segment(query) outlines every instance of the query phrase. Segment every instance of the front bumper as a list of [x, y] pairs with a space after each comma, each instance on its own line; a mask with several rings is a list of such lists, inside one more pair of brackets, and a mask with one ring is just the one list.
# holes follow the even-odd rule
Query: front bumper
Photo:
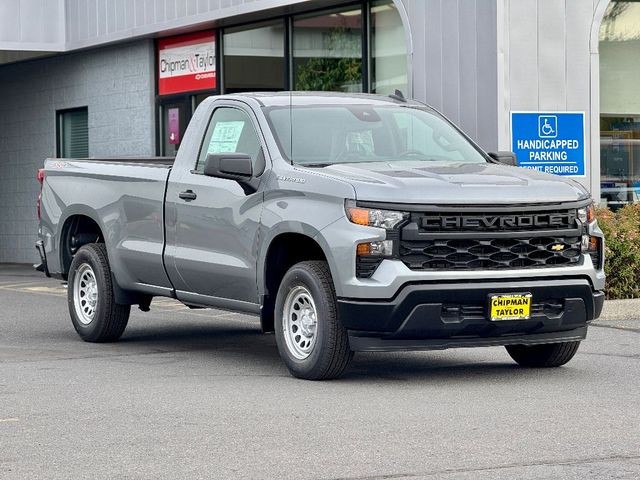
[[[464, 283], [450, 282], [406, 284], [391, 300], [338, 299], [338, 313], [349, 334], [351, 348], [356, 351], [409, 350], [516, 344], [530, 344], [553, 343], [585, 339], [588, 323], [600, 315], [604, 301], [604, 292], [593, 290], [588, 279], [575, 278], [561, 280], [469, 282]], [[487, 299], [489, 294], [529, 292], [533, 295], [531, 315], [529, 320], [505, 321], [490, 321], [487, 314]]]

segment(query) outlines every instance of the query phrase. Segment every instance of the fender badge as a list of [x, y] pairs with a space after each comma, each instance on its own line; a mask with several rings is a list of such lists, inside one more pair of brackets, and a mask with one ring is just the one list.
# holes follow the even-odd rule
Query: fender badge
[[278, 175], [277, 178], [278, 180], [283, 181], [297, 183], [306, 183], [306, 179], [297, 177], [284, 176]]

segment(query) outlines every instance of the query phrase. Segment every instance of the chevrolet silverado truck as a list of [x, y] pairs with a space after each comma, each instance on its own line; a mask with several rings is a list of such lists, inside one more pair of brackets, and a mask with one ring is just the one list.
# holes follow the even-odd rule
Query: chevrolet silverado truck
[[207, 98], [196, 110], [175, 159], [48, 159], [38, 175], [42, 189], [38, 201], [40, 271], [68, 282], [68, 305], [73, 326], [82, 339], [89, 342], [115, 341], [124, 333], [133, 304], [147, 312], [154, 297], [171, 297], [192, 308], [217, 308], [259, 315], [263, 332], [274, 332], [279, 354], [293, 376], [308, 379], [334, 379], [344, 371], [355, 352], [443, 349], [454, 347], [503, 346], [518, 364], [528, 367], [556, 367], [569, 362], [586, 336], [588, 324], [600, 314], [604, 301], [603, 236], [595, 220], [589, 193], [575, 181], [517, 167], [513, 153], [487, 154], [435, 109], [403, 97], [328, 93], [252, 93]]

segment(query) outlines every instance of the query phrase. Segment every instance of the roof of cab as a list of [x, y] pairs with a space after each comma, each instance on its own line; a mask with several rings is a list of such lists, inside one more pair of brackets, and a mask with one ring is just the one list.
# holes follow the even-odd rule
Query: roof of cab
[[295, 91], [293, 92], [250, 92], [235, 94], [223, 95], [223, 97], [241, 99], [252, 98], [264, 106], [289, 106], [292, 100], [295, 105], [316, 105], [341, 104], [394, 105], [427, 106], [417, 101], [409, 100], [403, 101], [393, 97], [374, 94], [348, 93], [334, 92], [305, 92]]

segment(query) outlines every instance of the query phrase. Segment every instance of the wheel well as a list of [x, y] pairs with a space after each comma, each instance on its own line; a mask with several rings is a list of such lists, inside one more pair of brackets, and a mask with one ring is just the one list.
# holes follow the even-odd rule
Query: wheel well
[[79, 248], [88, 243], [104, 243], [104, 237], [99, 226], [94, 220], [87, 216], [83, 215], [75, 215], [70, 217], [66, 220], [61, 233], [61, 243], [60, 248], [62, 273], [65, 278], [68, 273], [73, 257]]
[[291, 266], [302, 261], [313, 260], [326, 260], [326, 256], [318, 243], [310, 237], [302, 234], [292, 233], [285, 233], [274, 238], [269, 247], [265, 264], [265, 290], [261, 315], [261, 323], [263, 332], [274, 332], [274, 312], [277, 293], [281, 282], [285, 274]]

